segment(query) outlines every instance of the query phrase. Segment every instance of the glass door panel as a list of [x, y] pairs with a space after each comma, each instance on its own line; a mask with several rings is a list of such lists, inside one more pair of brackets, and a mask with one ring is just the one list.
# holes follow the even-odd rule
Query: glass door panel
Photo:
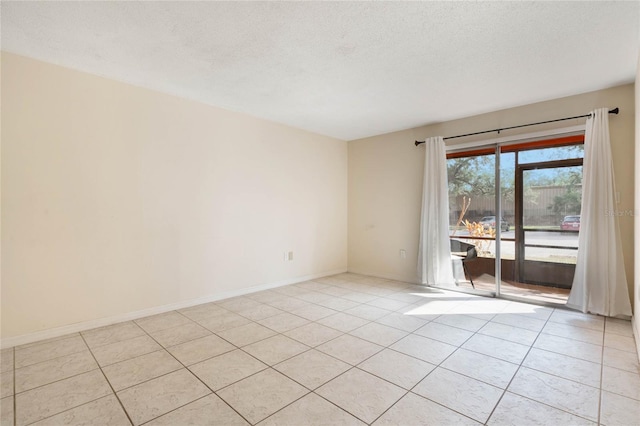
[[450, 213], [449, 224], [454, 274], [458, 288], [465, 291], [494, 294], [496, 290], [496, 228], [501, 226], [501, 221], [496, 219], [496, 158], [494, 148], [472, 154], [447, 159], [449, 190], [449, 207]]
[[514, 261], [512, 279], [513, 285], [501, 287], [501, 294], [515, 296], [524, 296], [545, 302], [564, 303], [573, 280], [577, 255], [581, 197], [582, 171], [581, 160], [562, 160], [541, 163], [520, 165], [516, 169], [516, 207], [514, 241]]

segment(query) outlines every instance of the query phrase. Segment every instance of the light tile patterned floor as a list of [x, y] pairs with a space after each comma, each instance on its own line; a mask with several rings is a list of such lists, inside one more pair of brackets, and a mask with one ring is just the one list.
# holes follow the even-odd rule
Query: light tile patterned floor
[[248, 425], [380, 425], [457, 424], [522, 425], [535, 424], [640, 425], [640, 370], [630, 323], [563, 310], [462, 294], [352, 274], [342, 274], [189, 308], [1, 351], [1, 425], [54, 425], [77, 424], [120, 425]]

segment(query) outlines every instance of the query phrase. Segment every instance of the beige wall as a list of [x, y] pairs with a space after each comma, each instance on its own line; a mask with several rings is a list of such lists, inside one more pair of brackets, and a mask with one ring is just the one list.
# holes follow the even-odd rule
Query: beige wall
[[[495, 112], [439, 124], [412, 129], [349, 142], [349, 271], [413, 282], [417, 282], [416, 270], [424, 156], [424, 149], [415, 147], [413, 142], [431, 136], [447, 136], [584, 114], [598, 107], [620, 107], [620, 113], [609, 120], [617, 188], [620, 193], [619, 211], [632, 211], [634, 207], [634, 182], [632, 178], [634, 167], [634, 85], [630, 84], [609, 89]], [[633, 286], [633, 217], [625, 215], [620, 220], [626, 270], [628, 275], [630, 293]], [[585, 120], [581, 119], [502, 132], [500, 136], [529, 133], [542, 130], [584, 124]], [[456, 139], [457, 144], [492, 138], [495, 134]], [[399, 257], [399, 249], [407, 250], [407, 258]]]
[[[57, 327], [235, 291], [253, 286], [293, 281], [302, 277], [346, 270], [347, 146], [345, 142], [14, 55], [2, 54], [2, 339]], [[284, 251], [294, 251], [293, 262], [283, 261]]]

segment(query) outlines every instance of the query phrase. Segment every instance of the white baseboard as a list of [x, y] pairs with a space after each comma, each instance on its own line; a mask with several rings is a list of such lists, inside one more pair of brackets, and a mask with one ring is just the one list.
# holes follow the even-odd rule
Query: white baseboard
[[417, 278], [408, 279], [407, 277], [402, 277], [398, 275], [381, 274], [379, 273], [369, 271], [361, 270], [357, 268], [348, 268], [348, 272], [351, 273], [368, 276], [387, 279], [397, 281], [404, 282], [412, 284], [419, 284]]
[[58, 337], [69, 334], [140, 318], [211, 302], [261, 291], [315, 279], [347, 272], [346, 267], [330, 271], [287, 279], [275, 282], [223, 292], [203, 297], [150, 308], [109, 317], [86, 321], [17, 336], [0, 339], [0, 348], [7, 348]]

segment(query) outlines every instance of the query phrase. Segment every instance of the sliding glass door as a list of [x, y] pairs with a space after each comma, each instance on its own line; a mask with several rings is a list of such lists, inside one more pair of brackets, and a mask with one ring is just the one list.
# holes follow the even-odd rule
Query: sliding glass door
[[494, 295], [496, 291], [496, 233], [500, 223], [496, 210], [496, 157], [495, 148], [483, 150], [450, 155], [447, 161], [449, 187], [450, 235], [453, 258], [454, 276], [458, 287], [462, 290]]
[[[565, 304], [574, 275], [580, 219], [583, 147], [581, 135], [566, 138], [513, 145], [493, 146], [471, 151], [449, 153], [448, 160], [450, 222], [450, 236], [454, 253], [454, 269], [460, 290], [523, 299], [535, 302]], [[475, 257], [467, 256], [469, 246], [474, 247]]]
[[513, 275], [510, 279], [514, 284], [501, 289], [503, 295], [526, 297], [545, 302], [558, 303], [566, 303], [566, 298], [571, 287], [576, 264], [580, 223], [582, 171], [582, 158], [568, 160], [544, 162], [519, 165], [516, 170], [516, 228], [514, 245], [515, 251]]

